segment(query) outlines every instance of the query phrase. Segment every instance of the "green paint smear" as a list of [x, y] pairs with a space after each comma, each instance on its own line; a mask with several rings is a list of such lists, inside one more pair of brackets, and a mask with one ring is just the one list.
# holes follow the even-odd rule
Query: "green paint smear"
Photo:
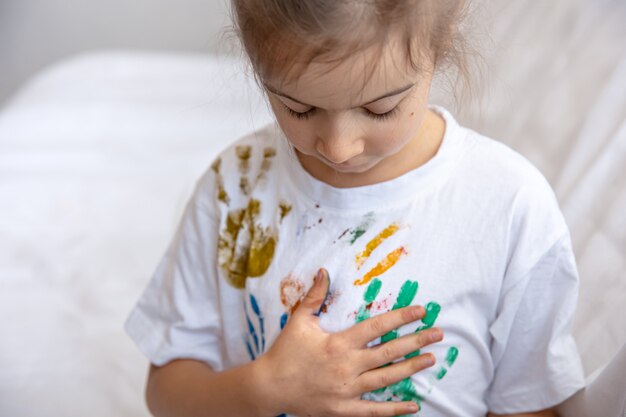
[[[402, 380], [391, 385], [387, 387], [377, 389], [371, 392], [377, 394], [382, 394], [388, 391], [390, 395], [398, 397], [402, 401], [413, 401], [419, 404], [420, 402], [424, 400], [424, 397], [418, 394], [414, 384], [410, 378], [406, 378]], [[392, 399], [388, 397], [387, 401], [391, 401]]]
[[448, 351], [445, 360], [448, 365], [448, 366], [452, 366], [456, 360], [458, 356], [458, 350], [459, 349], [454, 346], [453, 346], [448, 349]]
[[390, 386], [392, 393], [403, 401], [412, 401], [419, 404], [425, 398], [417, 393], [415, 386], [410, 378], [406, 378]]
[[370, 317], [370, 313], [366, 306], [361, 306], [358, 312], [357, 311], [356, 322], [360, 322], [365, 320], [369, 318]]
[[420, 349], [419, 349], [415, 351], [406, 355], [405, 356], [406, 359], [410, 359], [421, 354]]
[[352, 237], [349, 244], [354, 244], [354, 242], [364, 234], [371, 225], [373, 221], [373, 212], [370, 212], [365, 215], [365, 220], [353, 230], [349, 231]]
[[352, 236], [352, 238], [350, 241], [351, 245], [352, 244], [360, 237], [366, 232], [366, 230], [357, 228], [357, 229], [350, 232]]
[[456, 360], [458, 356], [458, 348], [454, 346], [453, 346], [448, 349], [445, 360], [447, 366], [442, 366], [436, 376], [437, 379], [440, 380], [445, 376], [449, 368], [453, 365]]
[[360, 322], [370, 317], [370, 311], [367, 306], [374, 301], [378, 294], [382, 286], [382, 282], [378, 279], [373, 279], [367, 288], [364, 294], [364, 298], [365, 304], [361, 306], [357, 313], [356, 322]]
[[398, 336], [397, 330], [392, 330], [381, 337], [381, 343], [385, 343], [392, 340], [396, 339]]
[[394, 305], [392, 309], [394, 310], [406, 307], [411, 304], [418, 290], [418, 282], [416, 281], [406, 280], [402, 286], [400, 292]]
[[424, 325], [419, 327], [415, 332], [431, 328], [434, 324], [441, 310], [441, 308], [439, 304], [435, 302], [429, 302], [425, 308], [426, 312], [425, 317], [421, 320]]
[[[419, 285], [417, 281], [406, 280], [403, 284], [398, 295], [395, 303], [392, 310], [395, 310], [406, 307], [411, 304], [418, 290]], [[396, 339], [398, 336], [397, 330], [392, 330], [386, 334], [381, 337], [381, 343]]]
[[374, 278], [368, 286], [366, 291], [364, 295], [364, 301], [368, 304], [372, 303], [374, 301], [378, 294], [380, 290], [382, 285], [382, 281], [380, 279]]

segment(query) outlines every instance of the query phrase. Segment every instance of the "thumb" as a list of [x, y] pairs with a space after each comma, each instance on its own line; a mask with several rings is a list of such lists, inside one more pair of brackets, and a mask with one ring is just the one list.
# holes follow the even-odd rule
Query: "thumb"
[[327, 272], [324, 268], [320, 268], [315, 276], [313, 284], [304, 297], [298, 309], [298, 311], [311, 315], [319, 316], [320, 313], [323, 307], [329, 292], [330, 280]]

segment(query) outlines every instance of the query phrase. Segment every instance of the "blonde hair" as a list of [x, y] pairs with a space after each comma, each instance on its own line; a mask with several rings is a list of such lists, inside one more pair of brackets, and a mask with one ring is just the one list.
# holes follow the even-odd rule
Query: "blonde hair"
[[[344, 58], [373, 47], [379, 49], [374, 58], [380, 57], [391, 36], [399, 34], [406, 47], [408, 64], [418, 72], [424, 70], [425, 62], [439, 72], [455, 66], [458, 76], [467, 88], [471, 88], [472, 76], [468, 59], [470, 47], [459, 29], [467, 11], [467, 0], [232, 0], [233, 26], [250, 61], [256, 80], [261, 83], [271, 80], [280, 83], [296, 80], [310, 62], [340, 63]], [[370, 74], [375, 68], [377, 59], [372, 59], [369, 64]]]

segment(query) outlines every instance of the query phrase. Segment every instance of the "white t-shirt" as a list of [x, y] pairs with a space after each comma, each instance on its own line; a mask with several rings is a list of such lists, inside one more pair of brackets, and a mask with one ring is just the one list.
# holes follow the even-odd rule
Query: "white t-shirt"
[[126, 330], [153, 365], [159, 366], [177, 358], [198, 359], [219, 371], [250, 361], [268, 349], [321, 266], [329, 271], [332, 289], [320, 322], [327, 331], [340, 331], [366, 318], [409, 304], [424, 305], [429, 313], [420, 323], [404, 326], [385, 340], [433, 325], [443, 329], [446, 339], [421, 351], [434, 353], [438, 364], [384, 390], [365, 395], [376, 400], [413, 400], [420, 403], [422, 417], [485, 416], [488, 411], [504, 414], [543, 409], [559, 403], [584, 386], [582, 366], [570, 331], [577, 299], [578, 277], [568, 229], [551, 188], [539, 171], [511, 148], [461, 126], [443, 107], [431, 106], [446, 122], [445, 136], [438, 152], [429, 162], [393, 180], [363, 187], [335, 188], [314, 178], [303, 169], [276, 123], [244, 137], [223, 151], [197, 183], [173, 241], [126, 324]]

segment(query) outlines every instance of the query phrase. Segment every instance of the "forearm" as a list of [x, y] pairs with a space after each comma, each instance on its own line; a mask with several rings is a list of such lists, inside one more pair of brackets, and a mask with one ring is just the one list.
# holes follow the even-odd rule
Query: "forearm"
[[553, 409], [547, 409], [541, 411], [525, 413], [517, 414], [498, 415], [498, 414], [489, 413], [486, 417], [560, 417]]
[[274, 415], [267, 405], [267, 394], [262, 390], [266, 389], [254, 362], [222, 372], [215, 372], [203, 363], [192, 360], [176, 360], [162, 367], [151, 367], [146, 390], [146, 400], [149, 409], [155, 417], [200, 417], [205, 416], [240, 417], [273, 417]]

